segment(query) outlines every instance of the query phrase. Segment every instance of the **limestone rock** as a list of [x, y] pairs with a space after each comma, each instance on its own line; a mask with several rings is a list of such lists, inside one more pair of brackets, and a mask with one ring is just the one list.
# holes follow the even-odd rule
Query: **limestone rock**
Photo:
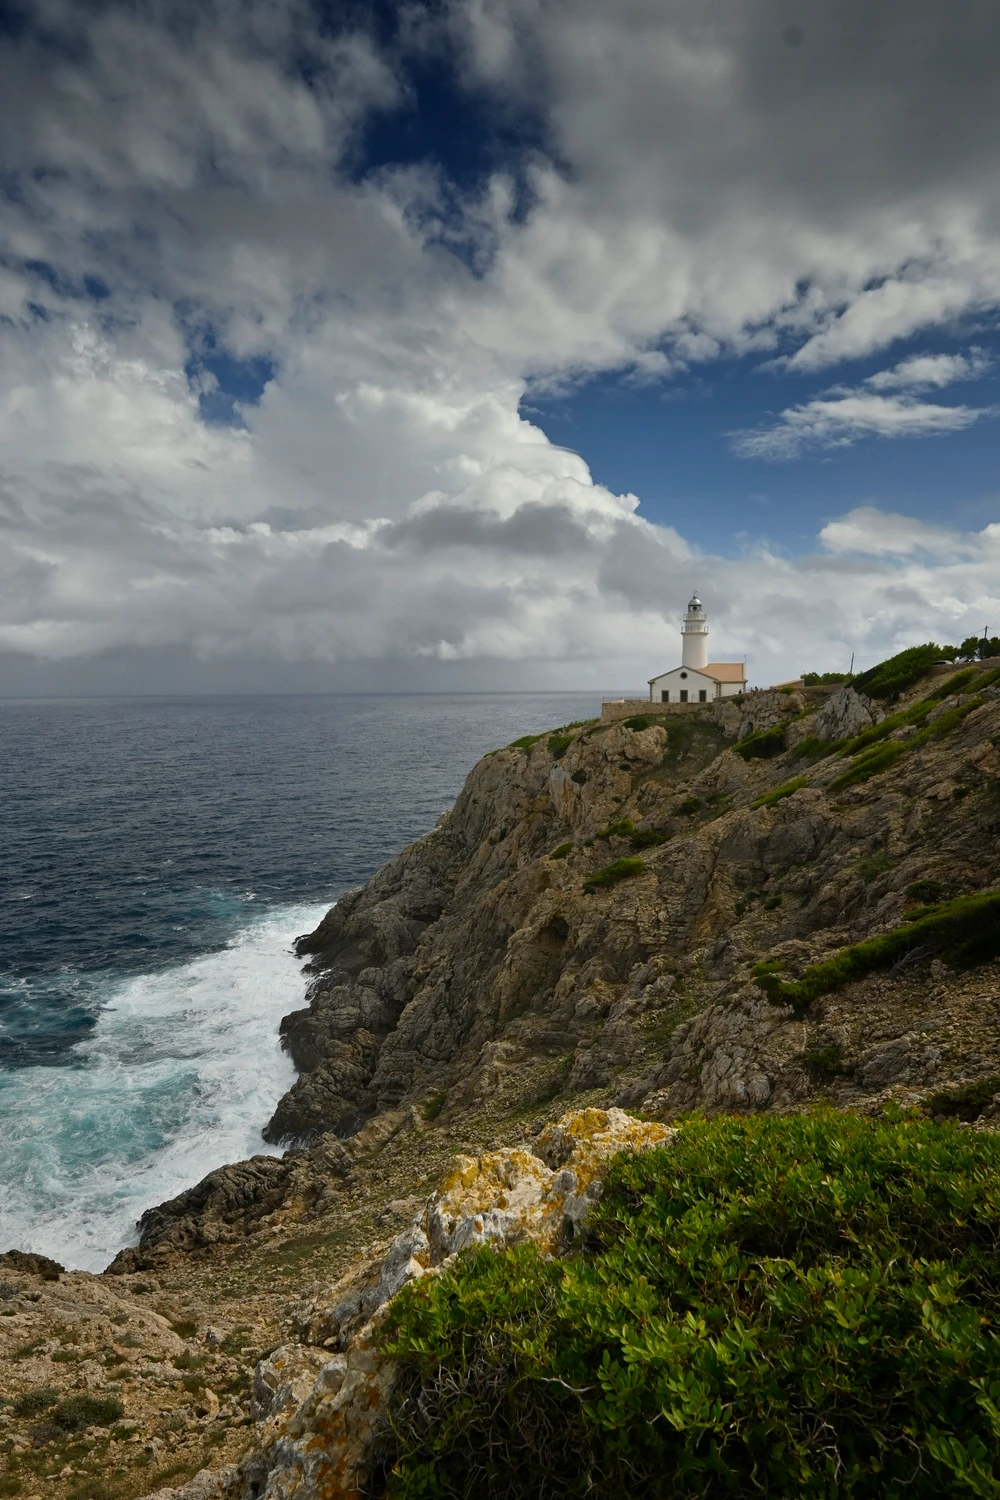
[[669, 1141], [674, 1132], [662, 1124], [637, 1121], [620, 1110], [590, 1109], [568, 1113], [540, 1134], [536, 1153], [516, 1148], [457, 1158], [452, 1171], [408, 1228], [391, 1242], [383, 1255], [350, 1274], [324, 1299], [315, 1300], [301, 1311], [311, 1336], [337, 1348], [310, 1381], [310, 1368], [319, 1351], [280, 1348], [258, 1366], [254, 1387], [255, 1412], [260, 1420], [258, 1447], [229, 1488], [232, 1496], [247, 1500], [355, 1500], [364, 1492], [381, 1411], [395, 1383], [395, 1366], [378, 1352], [373, 1339], [380, 1315], [400, 1288], [415, 1277], [433, 1273], [470, 1245], [488, 1242], [503, 1246], [531, 1240], [546, 1254], [556, 1253], [570, 1242], [600, 1191], [600, 1178], [610, 1157], [625, 1148], [642, 1149]]
[[835, 693], [808, 721], [808, 733], [821, 740], [834, 741], [851, 738], [884, 719], [884, 714], [871, 700], [848, 686]]

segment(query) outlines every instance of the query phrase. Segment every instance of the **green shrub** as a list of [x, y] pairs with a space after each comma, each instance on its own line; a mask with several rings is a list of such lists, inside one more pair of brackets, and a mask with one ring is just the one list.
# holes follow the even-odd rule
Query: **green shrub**
[[906, 747], [900, 742], [895, 741], [875, 746], [865, 752], [845, 771], [828, 783], [827, 790], [833, 792], [862, 783], [888, 769], [903, 755]]
[[610, 824], [605, 828], [596, 833], [595, 838], [608, 839], [613, 837], [632, 838], [636, 832], [631, 818], [626, 817]]
[[81, 1394], [69, 1397], [58, 1403], [50, 1413], [51, 1421], [65, 1432], [73, 1432], [82, 1430], [89, 1426], [110, 1426], [123, 1416], [124, 1408], [121, 1401], [115, 1397], [86, 1395]]
[[651, 719], [649, 715], [635, 715], [628, 718], [623, 721], [623, 727], [636, 731], [642, 731], [650, 727]]
[[641, 827], [634, 830], [632, 836], [632, 846], [636, 849], [659, 846], [668, 840], [668, 835], [656, 829], [647, 827]]
[[651, 1500], [768, 1496], [783, 1500], [917, 1500], [1000, 1494], [1000, 1338], [1000, 1140], [915, 1118], [888, 1122], [826, 1112], [806, 1116], [722, 1118], [685, 1122], [669, 1149], [621, 1156], [612, 1163], [581, 1254], [565, 1261], [545, 1261], [530, 1247], [469, 1252], [444, 1274], [413, 1281], [393, 1304], [381, 1338], [401, 1369], [392, 1400], [386, 1487], [391, 1500], [612, 1496]]
[[573, 839], [561, 844], [549, 854], [549, 858], [555, 860], [565, 859], [573, 850], [575, 846]]
[[814, 736], [809, 736], [792, 747], [792, 753], [795, 757], [800, 759], [824, 757], [833, 753], [841, 747], [842, 741], [833, 742], [824, 741]]
[[507, 748], [528, 751], [545, 736], [545, 732], [532, 735], [531, 734], [525, 735], [510, 743]]
[[171, 1319], [170, 1324], [173, 1331], [179, 1337], [185, 1339], [193, 1338], [197, 1332], [197, 1325], [194, 1320], [182, 1318], [183, 1319]]
[[751, 802], [751, 808], [770, 807], [787, 797], [808, 784], [808, 777], [800, 776], [785, 783], [777, 788], [758, 797]]
[[586, 893], [593, 893], [600, 889], [607, 888], [627, 879], [633, 878], [642, 874], [644, 869], [644, 864], [641, 858], [622, 858], [600, 869], [584, 881], [583, 888]]
[[801, 1055], [803, 1065], [812, 1078], [817, 1082], [828, 1082], [843, 1072], [842, 1047], [835, 1042], [823, 1046], [806, 1049]]
[[48, 1387], [32, 1390], [24, 1393], [16, 1399], [13, 1408], [15, 1416], [22, 1417], [35, 1417], [55, 1405], [58, 1399], [58, 1391]]
[[902, 926], [843, 949], [829, 959], [808, 967], [799, 981], [787, 982], [780, 979], [771, 962], [757, 965], [752, 972], [760, 988], [775, 1002], [790, 1004], [797, 1013], [802, 1015], [817, 998], [881, 968], [885, 968], [917, 950], [922, 953], [941, 952], [950, 963], [966, 966], [985, 961], [1000, 953], [1000, 889], [957, 898], [940, 906], [922, 908], [912, 914]]
[[447, 1091], [439, 1091], [430, 1096], [424, 1103], [422, 1107], [422, 1114], [425, 1121], [431, 1122], [439, 1116], [445, 1104], [447, 1097]]
[[766, 897], [763, 903], [764, 910], [770, 911], [778, 909], [782, 905], [783, 898], [780, 893], [774, 893]]
[[734, 751], [746, 761], [756, 758], [766, 759], [782, 753], [785, 747], [785, 735], [790, 721], [786, 720], [768, 729], [755, 732], [733, 746]]
[[978, 675], [976, 668], [969, 668], [947, 676], [939, 685], [926, 695], [925, 702], [931, 702], [938, 701], [955, 693], [962, 692]]
[[547, 747], [554, 760], [560, 760], [572, 742], [574, 737], [573, 733], [556, 733], [549, 736]]
[[945, 1115], [969, 1122], [976, 1119], [984, 1108], [1000, 1090], [1000, 1076], [992, 1075], [955, 1087], [938, 1091], [923, 1101], [923, 1108], [932, 1116]]
[[940, 902], [945, 895], [947, 888], [943, 882], [929, 878], [916, 881], [908, 886], [906, 894], [909, 899], [928, 905]]
[[867, 883], [879, 875], [893, 868], [893, 862], [887, 855], [877, 854], [859, 859], [856, 864], [857, 871], [863, 881]]
[[700, 810], [702, 804], [700, 799], [696, 797], [690, 797], [679, 803], [675, 809], [676, 814], [682, 816], [692, 815]]
[[894, 698], [918, 681], [934, 663], [942, 658], [942, 648], [933, 642], [909, 648], [882, 662], [855, 677], [852, 684], [857, 691], [877, 699]]
[[851, 677], [849, 673], [829, 672], [820, 673], [812, 672], [801, 673], [801, 679], [804, 686], [836, 685], [850, 681]]

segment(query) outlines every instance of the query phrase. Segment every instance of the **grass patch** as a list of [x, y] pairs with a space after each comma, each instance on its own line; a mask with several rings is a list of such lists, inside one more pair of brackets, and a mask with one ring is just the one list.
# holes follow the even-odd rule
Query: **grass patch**
[[584, 891], [589, 894], [611, 887], [623, 881], [641, 875], [645, 867], [641, 858], [622, 858], [602, 868], [586, 879], [583, 884]]
[[855, 867], [862, 880], [867, 883], [874, 879], [879, 875], [893, 868], [893, 861], [883, 853], [859, 859], [856, 863]]
[[537, 743], [544, 738], [546, 731], [538, 734], [528, 734], [520, 737], [511, 743], [507, 748], [512, 749], [518, 749], [528, 752]]
[[798, 1015], [804, 1014], [813, 1001], [830, 992], [911, 955], [940, 953], [955, 966], [969, 966], [992, 959], [1000, 952], [1000, 889], [961, 897], [937, 906], [919, 908], [899, 927], [839, 951], [834, 957], [808, 967], [799, 981], [782, 981], [772, 961], [757, 965], [752, 972], [759, 987], [776, 1003], [790, 1004]]
[[785, 747], [785, 734], [791, 721], [787, 720], [766, 729], [755, 732], [733, 746], [734, 751], [746, 761], [753, 759], [768, 759], [782, 753]]
[[808, 784], [808, 778], [804, 776], [799, 776], [758, 797], [751, 802], [751, 808], [771, 807]]
[[702, 804], [700, 799], [696, 797], [690, 797], [679, 803], [674, 810], [675, 814], [681, 816], [688, 816], [698, 812], [701, 808]]
[[572, 742], [574, 737], [573, 733], [556, 733], [549, 736], [547, 746], [549, 752], [555, 760], [560, 760]]
[[549, 858], [555, 860], [559, 860], [567, 858], [576, 845], [572, 839], [561, 844], [549, 854]]
[[937, 1091], [922, 1102], [923, 1109], [932, 1116], [944, 1115], [967, 1122], [975, 1120], [1000, 1089], [1000, 1076], [992, 1075], [955, 1087]]
[[438, 1118], [447, 1100], [447, 1091], [439, 1091], [430, 1096], [422, 1107], [422, 1113], [424, 1120], [430, 1122]]
[[942, 738], [959, 725], [967, 715], [983, 704], [983, 698], [975, 696], [942, 714], [932, 724], [926, 724], [908, 740], [883, 743], [894, 730], [907, 724], [922, 724], [934, 703], [926, 699], [889, 718], [858, 736], [841, 749], [842, 756], [857, 756], [852, 767], [828, 783], [828, 790], [835, 791], [869, 779], [890, 767], [905, 754], [911, 753], [931, 741]]
[[806, 1116], [764, 1116], [686, 1121], [669, 1149], [616, 1158], [589, 1227], [585, 1251], [566, 1261], [544, 1260], [529, 1246], [471, 1251], [440, 1277], [418, 1279], [395, 1300], [380, 1338], [402, 1371], [392, 1398], [386, 1467], [389, 1500], [612, 1496], [649, 1500], [766, 1496], [800, 1500], [919, 1500], [1000, 1494], [996, 1396], [1000, 1389], [1000, 1257], [1000, 1140], [923, 1120], [874, 1120], [825, 1112]]
[[634, 731], [640, 732], [650, 727], [651, 720], [649, 716], [643, 715], [635, 715], [628, 718], [623, 721], [623, 727], [627, 728]]
[[185, 1339], [193, 1338], [197, 1332], [197, 1325], [195, 1321], [190, 1319], [179, 1319], [171, 1321], [170, 1325], [174, 1333], [179, 1337]]

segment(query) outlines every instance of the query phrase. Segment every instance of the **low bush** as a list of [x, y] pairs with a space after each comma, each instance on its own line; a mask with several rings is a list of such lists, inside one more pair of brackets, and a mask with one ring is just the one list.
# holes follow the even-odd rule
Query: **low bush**
[[81, 1431], [89, 1426], [110, 1426], [122, 1417], [124, 1408], [120, 1400], [112, 1396], [97, 1396], [81, 1394], [69, 1397], [58, 1403], [51, 1411], [49, 1419], [65, 1432]]
[[537, 734], [528, 734], [521, 737], [510, 743], [507, 748], [528, 751], [545, 736], [545, 732]]
[[842, 1049], [838, 1043], [831, 1043], [823, 1046], [806, 1049], [801, 1056], [802, 1064], [815, 1082], [829, 1082], [844, 1071]]
[[172, 1331], [181, 1338], [186, 1339], [193, 1338], [197, 1332], [197, 1325], [195, 1321], [190, 1319], [170, 1319]]
[[831, 754], [841, 748], [842, 742], [836, 742], [824, 741], [814, 736], [809, 736], [792, 747], [792, 754], [799, 759], [820, 758]]
[[549, 854], [549, 858], [555, 860], [565, 859], [573, 850], [575, 846], [574, 841], [570, 840], [561, 844]]
[[447, 1098], [447, 1091], [439, 1091], [430, 1096], [424, 1103], [421, 1111], [425, 1121], [431, 1122], [439, 1117]]
[[674, 810], [677, 815], [684, 816], [689, 816], [699, 811], [701, 807], [701, 800], [696, 797], [691, 797], [680, 802]]
[[573, 733], [556, 733], [549, 736], [547, 746], [549, 752], [555, 760], [560, 760], [572, 742], [574, 737]]
[[1000, 1256], [1000, 1139], [917, 1118], [877, 1120], [826, 1112], [803, 1116], [720, 1117], [685, 1122], [670, 1147], [613, 1161], [582, 1252], [565, 1261], [545, 1261], [530, 1247], [472, 1250], [440, 1277], [417, 1279], [395, 1300], [380, 1338], [400, 1367], [386, 1440], [385, 1475], [389, 1500], [612, 1496], [651, 1500], [768, 1496], [799, 1500], [910, 1500], [1000, 1495]]
[[657, 829], [646, 827], [635, 828], [632, 835], [632, 847], [638, 849], [658, 846], [667, 841], [668, 835]]
[[768, 729], [755, 732], [733, 746], [733, 750], [746, 761], [757, 758], [766, 759], [782, 753], [785, 747], [785, 735], [790, 721], [786, 720]]
[[893, 741], [874, 746], [857, 758], [849, 768], [828, 783], [827, 791], [834, 792], [862, 783], [890, 768], [904, 753], [906, 747], [901, 742]]
[[644, 715], [635, 715], [628, 718], [623, 721], [623, 727], [640, 732], [646, 729], [650, 726], [651, 720], [650, 716]]
[[934, 663], [942, 659], [942, 648], [933, 642], [909, 648], [855, 676], [852, 684], [855, 690], [877, 699], [895, 698], [918, 681]]
[[992, 1075], [955, 1087], [938, 1091], [924, 1100], [922, 1107], [932, 1116], [944, 1115], [968, 1122], [975, 1120], [984, 1108], [1000, 1090], [1000, 1076]]
[[16, 1417], [33, 1417], [39, 1415], [55, 1405], [58, 1400], [58, 1392], [50, 1387], [34, 1389], [24, 1393], [15, 1400], [13, 1410]]
[[858, 860], [855, 867], [862, 880], [867, 883], [874, 879], [879, 875], [893, 868], [893, 860], [886, 855], [879, 854], [865, 857]]
[[800, 675], [804, 686], [836, 685], [851, 681], [851, 675], [847, 673], [833, 672], [818, 673], [814, 672], [807, 672]]
[[602, 889], [608, 888], [622, 881], [641, 875], [644, 869], [644, 864], [641, 858], [622, 858], [600, 869], [584, 881], [583, 888], [586, 893], [590, 894]]
[[916, 910], [902, 926], [843, 949], [831, 958], [808, 967], [799, 981], [783, 982], [771, 961], [757, 965], [752, 972], [759, 987], [775, 1002], [789, 1004], [801, 1016], [817, 998], [917, 952], [924, 955], [939, 953], [954, 965], [967, 966], [986, 961], [1000, 953], [1000, 890], [992, 890]]
[[782, 800], [808, 784], [808, 778], [804, 776], [799, 776], [758, 797], [751, 802], [751, 808], [771, 807]]
[[927, 905], [939, 903], [946, 894], [947, 888], [943, 882], [928, 878], [914, 882], [908, 886], [906, 893], [908, 899]]

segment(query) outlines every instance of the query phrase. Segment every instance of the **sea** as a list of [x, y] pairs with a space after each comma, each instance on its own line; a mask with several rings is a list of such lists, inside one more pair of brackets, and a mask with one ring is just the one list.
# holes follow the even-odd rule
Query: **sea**
[[226, 1162], [277, 1149], [264, 1144], [260, 1130], [295, 1074], [278, 1041], [279, 1020], [304, 1002], [306, 979], [292, 949], [295, 937], [311, 930], [341, 892], [360, 884], [400, 848], [431, 830], [482, 753], [513, 739], [598, 713], [596, 693], [238, 696], [0, 701], [0, 1247], [42, 1252], [70, 1268], [101, 1271], [122, 1247], [137, 1243], [137, 1217]]

